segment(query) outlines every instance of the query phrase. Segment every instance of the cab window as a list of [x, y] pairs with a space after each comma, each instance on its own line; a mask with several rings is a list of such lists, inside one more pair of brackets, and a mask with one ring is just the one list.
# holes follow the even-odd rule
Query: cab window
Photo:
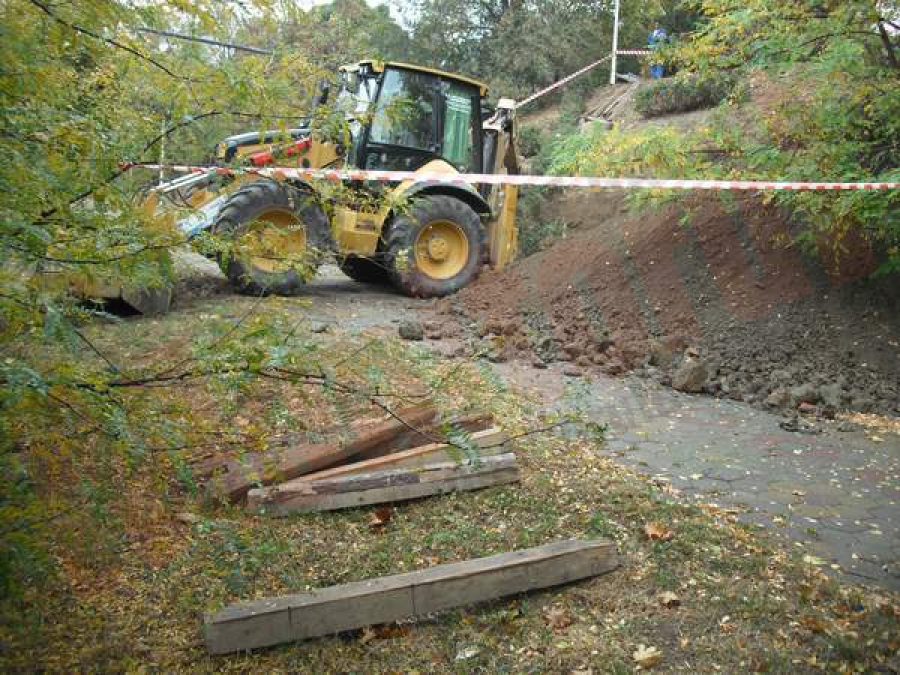
[[381, 144], [400, 146], [426, 151], [434, 151], [435, 123], [433, 78], [410, 72], [390, 69], [385, 72], [378, 104], [372, 122], [370, 142]]
[[469, 88], [453, 83], [446, 83], [444, 97], [444, 110], [442, 154], [445, 159], [464, 172], [473, 170], [473, 91]]

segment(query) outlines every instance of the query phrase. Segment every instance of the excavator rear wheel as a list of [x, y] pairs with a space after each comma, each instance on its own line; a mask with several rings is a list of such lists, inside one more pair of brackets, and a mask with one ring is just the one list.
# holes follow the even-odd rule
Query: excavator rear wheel
[[234, 192], [219, 212], [213, 228], [214, 233], [232, 237], [234, 249], [218, 256], [219, 266], [239, 292], [256, 295], [296, 295], [315, 273], [325, 252], [331, 248], [331, 238], [326, 216], [311, 193], [276, 181], [262, 180], [246, 184]]
[[469, 205], [454, 197], [443, 195], [431, 195], [415, 200], [408, 213], [398, 216], [390, 226], [386, 249], [386, 266], [395, 285], [409, 295], [416, 297], [438, 297], [454, 293], [473, 281], [481, 271], [484, 242], [484, 230], [477, 214]]

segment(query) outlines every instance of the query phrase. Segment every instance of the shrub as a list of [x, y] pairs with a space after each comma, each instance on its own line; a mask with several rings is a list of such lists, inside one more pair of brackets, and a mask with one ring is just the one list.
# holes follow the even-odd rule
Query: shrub
[[543, 135], [537, 127], [531, 126], [524, 126], [519, 129], [517, 141], [518, 143], [518, 149], [521, 155], [526, 158], [530, 158], [538, 155], [541, 151], [543, 143]]
[[670, 114], [681, 113], [715, 106], [725, 99], [734, 89], [736, 81], [733, 76], [722, 74], [704, 77], [695, 74], [685, 73], [674, 77], [653, 82], [642, 86], [635, 96], [634, 107], [645, 119]]

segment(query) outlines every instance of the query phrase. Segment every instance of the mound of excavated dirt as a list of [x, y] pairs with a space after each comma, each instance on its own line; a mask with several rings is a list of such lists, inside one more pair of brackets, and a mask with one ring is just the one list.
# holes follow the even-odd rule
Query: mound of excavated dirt
[[[571, 236], [499, 273], [488, 273], [455, 297], [437, 302], [434, 309], [445, 323], [450, 317], [483, 339], [495, 359], [533, 358], [538, 366], [555, 359], [571, 362], [568, 372], [596, 370], [615, 375], [632, 370], [687, 391], [699, 391], [773, 407], [815, 409], [826, 414], [838, 409], [900, 413], [900, 290], [894, 278], [875, 282], [869, 276], [878, 263], [864, 241], [842, 242], [849, 250], [838, 267], [787, 246], [792, 229], [778, 209], [747, 196], [728, 207], [715, 195], [701, 195], [638, 217], [624, 215], [609, 207], [610, 194], [582, 192], [567, 194], [564, 208], [580, 215], [580, 226]], [[591, 223], [590, 213], [603, 214]]]

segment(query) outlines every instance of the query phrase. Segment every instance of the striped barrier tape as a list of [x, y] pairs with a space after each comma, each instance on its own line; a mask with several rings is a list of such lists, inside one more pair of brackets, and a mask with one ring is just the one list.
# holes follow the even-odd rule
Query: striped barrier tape
[[539, 98], [603, 63], [611, 58], [611, 55], [607, 55], [547, 87], [533, 94], [524, 100], [516, 104], [516, 109], [521, 108]]
[[598, 188], [702, 190], [778, 191], [900, 190], [900, 182], [801, 182], [745, 180], [739, 181], [586, 177], [495, 174], [466, 174], [422, 173], [398, 171], [350, 170], [323, 170], [281, 167], [235, 169], [231, 168], [149, 164], [124, 164], [123, 169], [140, 168], [188, 173], [219, 175], [251, 174], [272, 178], [288, 178], [337, 182], [353, 181], [395, 183], [407, 181], [416, 182], [429, 182], [453, 185], [470, 185], [474, 184]]
[[628, 50], [616, 51], [617, 55], [621, 56], [634, 55], [636, 56], [649, 55], [653, 53], [653, 51], [649, 49], [643, 49], [641, 50]]

